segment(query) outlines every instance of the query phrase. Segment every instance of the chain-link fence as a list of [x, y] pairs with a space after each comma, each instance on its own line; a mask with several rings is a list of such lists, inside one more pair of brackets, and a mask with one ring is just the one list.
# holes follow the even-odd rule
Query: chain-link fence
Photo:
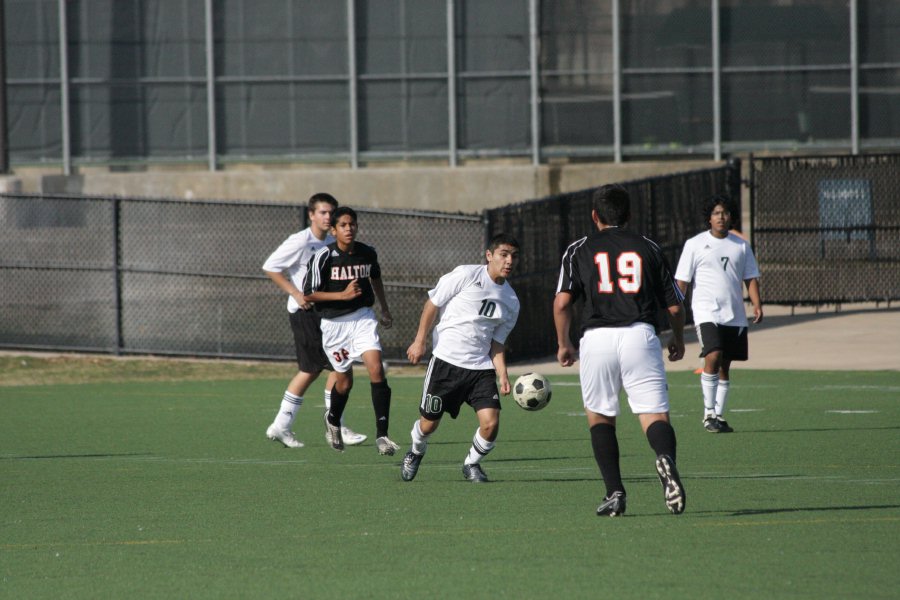
[[[0, 347], [251, 358], [292, 358], [293, 349], [283, 294], [261, 271], [263, 261], [287, 235], [306, 226], [306, 207], [255, 203], [19, 195], [0, 195]], [[763, 298], [765, 303], [806, 304], [898, 300], [900, 289], [900, 154], [833, 158], [753, 158], [750, 166], [752, 239], [762, 273]], [[590, 189], [493, 209], [478, 215], [359, 209], [360, 240], [377, 248], [395, 327], [381, 334], [387, 360], [403, 360], [408, 342], [414, 337], [426, 291], [444, 274], [460, 264], [482, 263], [484, 240], [500, 230], [515, 235], [521, 244], [521, 262], [511, 281], [523, 305], [519, 323], [508, 340], [510, 361], [553, 354], [556, 347], [551, 308], [561, 254], [569, 242], [590, 232]], [[736, 161], [723, 167], [623, 183], [633, 197], [631, 228], [658, 242], [674, 268], [685, 240], [707, 227], [699, 210], [703, 199], [717, 193], [740, 197], [740, 164]]]
[[[556, 350], [556, 336], [552, 318], [552, 302], [558, 279], [561, 257], [568, 244], [591, 232], [591, 197], [594, 190], [589, 189], [486, 211], [490, 234], [502, 231], [510, 232], [519, 239], [521, 260], [512, 283], [521, 301], [522, 311], [518, 325], [508, 340], [510, 360], [554, 354]], [[700, 208], [703, 200], [714, 194], [724, 194], [736, 199], [740, 197], [740, 161], [734, 161], [723, 167], [651, 178], [623, 183], [632, 198], [630, 228], [658, 243], [674, 270], [685, 240], [706, 228]], [[579, 328], [580, 304], [575, 311], [574, 332]], [[740, 216], [735, 214], [736, 226], [740, 226]]]
[[763, 297], [766, 302], [784, 304], [815, 304], [872, 301], [893, 301], [900, 298], [900, 154], [828, 157], [751, 158], [751, 210], [753, 222], [753, 245], [760, 266]]
[[[286, 236], [307, 225], [305, 206], [163, 200], [0, 195], [0, 275], [4, 283], [0, 288], [0, 347], [254, 358], [293, 358], [293, 348], [284, 295], [261, 271], [261, 264]], [[463, 263], [480, 262], [484, 231], [481, 216], [359, 209], [360, 239], [378, 249], [388, 301], [396, 320], [393, 328], [383, 332], [382, 340], [387, 358], [401, 358], [415, 333], [425, 293], [442, 274]]]

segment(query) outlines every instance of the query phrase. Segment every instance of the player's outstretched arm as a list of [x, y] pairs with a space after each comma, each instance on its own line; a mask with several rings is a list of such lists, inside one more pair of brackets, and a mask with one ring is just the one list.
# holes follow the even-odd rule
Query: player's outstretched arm
[[569, 335], [572, 319], [572, 309], [573, 295], [567, 292], [560, 292], [554, 297], [553, 312], [554, 322], [557, 335], [557, 340], [558, 346], [557, 357], [559, 364], [565, 367], [572, 366], [577, 358], [577, 352], [571, 340]]
[[439, 309], [430, 299], [426, 299], [420, 318], [419, 324], [415, 338], [407, 350], [407, 357], [411, 364], [417, 364], [425, 354], [427, 345], [427, 339], [437, 319], [439, 313]]

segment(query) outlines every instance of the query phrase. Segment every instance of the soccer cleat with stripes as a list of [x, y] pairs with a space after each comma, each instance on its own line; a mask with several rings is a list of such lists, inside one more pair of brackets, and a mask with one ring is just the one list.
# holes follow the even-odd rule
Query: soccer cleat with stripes
[[616, 491], [605, 497], [598, 507], [596, 511], [597, 516], [607, 516], [614, 517], [624, 515], [626, 510], [626, 497], [624, 491]]
[[409, 451], [405, 455], [401, 465], [401, 479], [404, 481], [412, 481], [415, 477], [422, 459], [423, 455]]
[[462, 472], [465, 478], [470, 481], [475, 483], [486, 482], [488, 481], [486, 474], [480, 466], [480, 464], [464, 464], [462, 468]]
[[722, 432], [721, 426], [719, 421], [716, 417], [711, 415], [706, 417], [703, 422], [704, 427], [707, 432], [714, 433], [718, 433]]
[[727, 421], [726, 421], [720, 417], [716, 418], [719, 428], [719, 432], [724, 433], [730, 433], [735, 430], [729, 425]]
[[284, 429], [279, 428], [272, 424], [267, 428], [266, 435], [270, 440], [279, 442], [287, 448], [300, 448], [305, 447], [303, 443], [295, 438], [294, 432]]
[[686, 495], [673, 459], [666, 455], [661, 455], [657, 457], [655, 465], [661, 483], [663, 487], [665, 504], [671, 513], [677, 515], [684, 512], [686, 501]]

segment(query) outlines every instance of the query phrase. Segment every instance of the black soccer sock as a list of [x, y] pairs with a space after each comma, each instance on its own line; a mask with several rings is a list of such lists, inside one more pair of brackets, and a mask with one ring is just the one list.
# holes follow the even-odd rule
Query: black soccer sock
[[331, 390], [331, 398], [330, 407], [327, 418], [330, 425], [339, 427], [341, 424], [341, 419], [347, 404], [349, 397], [349, 389], [347, 393], [341, 393], [335, 388]]
[[674, 430], [669, 422], [662, 421], [655, 421], [647, 430], [646, 435], [650, 445], [655, 452], [657, 456], [664, 455], [669, 456], [672, 460], [677, 462], [676, 457], [676, 438]]
[[391, 390], [386, 381], [371, 383], [371, 391], [372, 401], [376, 422], [376, 437], [384, 437], [388, 435], [391, 397]]
[[616, 434], [616, 428], [612, 425], [601, 423], [590, 428], [591, 442], [595, 458], [606, 486], [607, 496], [616, 491], [625, 491], [620, 472], [620, 455], [618, 442]]

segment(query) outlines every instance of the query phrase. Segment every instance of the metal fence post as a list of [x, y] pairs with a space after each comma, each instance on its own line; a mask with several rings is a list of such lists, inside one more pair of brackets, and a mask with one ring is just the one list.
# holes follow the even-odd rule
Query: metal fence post
[[121, 240], [121, 199], [117, 198], [112, 200], [113, 221], [112, 225], [113, 263], [114, 298], [115, 324], [115, 343], [114, 354], [120, 355], [124, 348], [123, 331], [122, 273]]

